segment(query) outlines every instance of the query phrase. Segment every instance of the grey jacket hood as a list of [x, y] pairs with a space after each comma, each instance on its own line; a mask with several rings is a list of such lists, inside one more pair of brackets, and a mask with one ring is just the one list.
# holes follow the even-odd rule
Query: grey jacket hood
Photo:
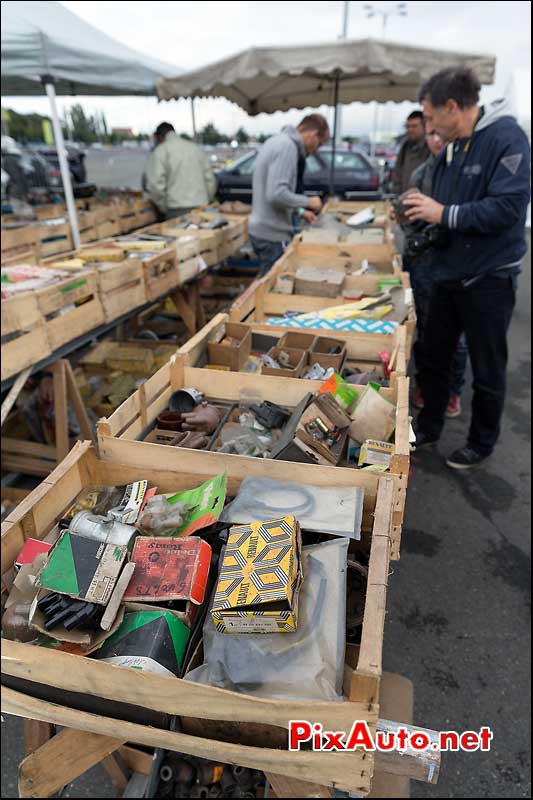
[[305, 158], [307, 157], [307, 153], [304, 146], [302, 139], [295, 127], [289, 125], [282, 128], [282, 133], [286, 134], [290, 139], [296, 143], [300, 155]]
[[509, 117], [516, 119], [515, 114], [512, 112], [510, 102], [505, 98], [500, 98], [482, 107], [484, 112], [482, 117], [476, 125], [475, 130], [478, 131], [485, 129], [501, 118], [505, 117]]

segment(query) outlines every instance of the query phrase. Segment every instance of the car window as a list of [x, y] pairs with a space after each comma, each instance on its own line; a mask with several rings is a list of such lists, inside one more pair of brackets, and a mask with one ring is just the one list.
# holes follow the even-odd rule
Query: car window
[[256, 153], [254, 155], [247, 159], [237, 166], [233, 170], [235, 174], [243, 176], [252, 174], [254, 170], [256, 158]]
[[306, 172], [313, 174], [320, 172], [324, 167], [320, 162], [314, 155], [309, 155], [306, 160]]
[[[368, 164], [361, 155], [355, 152], [337, 152], [335, 155], [335, 170], [368, 170]], [[322, 159], [327, 162], [328, 168], [331, 163], [332, 151], [320, 153]]]

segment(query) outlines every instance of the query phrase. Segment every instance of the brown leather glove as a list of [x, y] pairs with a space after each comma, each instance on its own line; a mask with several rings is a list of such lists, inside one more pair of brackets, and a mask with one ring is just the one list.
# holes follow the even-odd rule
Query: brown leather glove
[[193, 431], [211, 434], [215, 431], [220, 421], [220, 414], [218, 409], [212, 405], [208, 404], [207, 402], [203, 402], [192, 411], [187, 413], [182, 414], [182, 431]]

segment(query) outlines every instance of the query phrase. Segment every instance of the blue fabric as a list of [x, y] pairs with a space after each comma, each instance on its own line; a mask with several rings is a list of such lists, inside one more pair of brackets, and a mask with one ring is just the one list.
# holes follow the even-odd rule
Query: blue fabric
[[431, 251], [431, 263], [435, 278], [439, 282], [458, 281], [495, 270], [509, 264], [508, 274], [517, 274], [520, 270], [519, 263], [527, 251], [525, 225], [530, 194], [530, 149], [527, 137], [512, 116], [503, 116], [483, 129], [475, 131], [466, 154], [467, 139], [455, 142], [452, 163], [447, 165], [447, 147], [438, 157], [434, 170], [431, 196], [445, 207], [442, 224], [449, 229], [449, 242], [447, 246]]

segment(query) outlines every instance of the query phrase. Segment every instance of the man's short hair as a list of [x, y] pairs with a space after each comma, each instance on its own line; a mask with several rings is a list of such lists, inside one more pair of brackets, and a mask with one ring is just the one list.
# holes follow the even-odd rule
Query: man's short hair
[[320, 114], [314, 113], [304, 117], [298, 126], [298, 130], [303, 131], [318, 131], [319, 136], [322, 140], [329, 136], [329, 126], [325, 117]]
[[423, 112], [419, 110], [414, 110], [408, 115], [407, 120], [415, 120], [413, 119], [420, 120], [423, 124]]
[[421, 88], [419, 95], [420, 103], [427, 99], [434, 107], [442, 107], [451, 99], [455, 100], [461, 109], [475, 106], [479, 100], [481, 84], [477, 76], [469, 67], [452, 67], [443, 70], [432, 76]]
[[155, 131], [155, 136], [158, 137], [163, 138], [170, 132], [175, 132], [173, 125], [167, 122], [164, 122], [159, 124]]

